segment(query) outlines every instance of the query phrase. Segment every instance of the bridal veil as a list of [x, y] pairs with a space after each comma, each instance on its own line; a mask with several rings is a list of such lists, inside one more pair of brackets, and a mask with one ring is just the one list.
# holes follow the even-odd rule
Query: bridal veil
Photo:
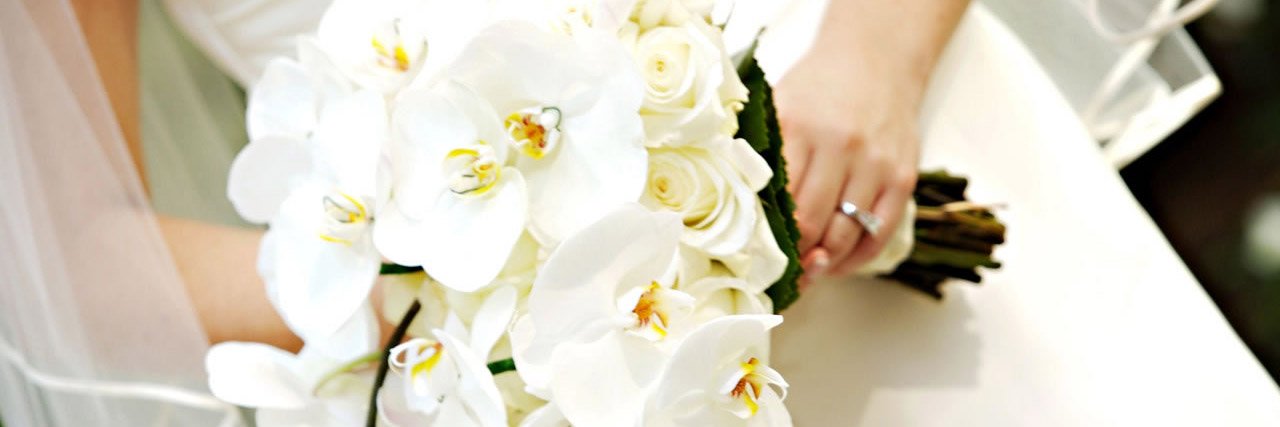
[[235, 409], [204, 394], [203, 355], [208, 345], [154, 219], [150, 204], [133, 166], [68, 0], [0, 0], [0, 363], [0, 413], [8, 426], [74, 425], [212, 425], [238, 422]]

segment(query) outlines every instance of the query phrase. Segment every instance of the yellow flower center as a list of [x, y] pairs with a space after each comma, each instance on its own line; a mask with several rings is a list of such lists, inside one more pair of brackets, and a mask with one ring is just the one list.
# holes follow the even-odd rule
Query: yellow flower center
[[371, 45], [377, 55], [379, 65], [402, 72], [408, 71], [411, 65], [410, 59], [399, 29], [399, 20], [394, 20], [387, 27], [373, 35], [371, 39]]
[[501, 166], [492, 148], [482, 141], [472, 146], [451, 150], [445, 157], [443, 170], [446, 175], [447, 185], [452, 193], [464, 196], [477, 196], [485, 194], [496, 185], [501, 176]]
[[[731, 412], [744, 419], [749, 418], [757, 414], [761, 408], [760, 400], [766, 387], [775, 386], [780, 390], [781, 394], [780, 398], [785, 399], [786, 390], [788, 386], [779, 373], [761, 362], [757, 357], [751, 357], [744, 362], [739, 363], [738, 369], [734, 370], [732, 376], [728, 378], [721, 392], [727, 394], [732, 404]], [[731, 388], [726, 387], [731, 383]]]
[[560, 138], [561, 111], [555, 107], [525, 109], [511, 114], [505, 119], [505, 127], [510, 139], [511, 143], [523, 153], [533, 159], [541, 159], [558, 145]]
[[319, 234], [320, 238], [325, 241], [349, 246], [370, 220], [370, 216], [365, 204], [361, 200], [340, 191], [336, 191], [321, 198], [326, 217], [326, 223], [323, 229]]
[[649, 286], [641, 295], [632, 311], [637, 316], [638, 322], [638, 326], [643, 329], [646, 328], [654, 333], [659, 339], [667, 337], [668, 319], [667, 314], [660, 309], [660, 304], [658, 292], [663, 289], [657, 282], [653, 282]]

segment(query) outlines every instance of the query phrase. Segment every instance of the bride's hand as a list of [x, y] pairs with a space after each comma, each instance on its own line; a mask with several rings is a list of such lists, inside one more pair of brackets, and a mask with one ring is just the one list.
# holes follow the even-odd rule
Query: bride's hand
[[[775, 96], [790, 181], [789, 188], [797, 203], [796, 215], [801, 231], [800, 251], [807, 272], [817, 276], [842, 276], [850, 274], [877, 255], [897, 228], [916, 182], [919, 146], [916, 128], [918, 104], [924, 81], [896, 75], [885, 67], [876, 69], [883, 62], [847, 51], [833, 52], [816, 49], [798, 62], [777, 86]], [[840, 203], [848, 201], [882, 219], [881, 233], [871, 236], [855, 221], [839, 212]]]
[[[916, 125], [919, 108], [932, 68], [967, 7], [969, 0], [902, 0], [890, 2], [874, 0], [843, 0], [829, 2], [821, 29], [809, 53], [797, 63], [776, 87], [775, 97], [790, 182], [789, 189], [796, 198], [802, 260], [810, 276], [841, 276], [850, 274], [878, 254], [900, 222], [916, 181], [919, 144]], [[872, 213], [883, 221], [878, 236], [869, 236], [857, 223], [837, 211], [844, 200]]]

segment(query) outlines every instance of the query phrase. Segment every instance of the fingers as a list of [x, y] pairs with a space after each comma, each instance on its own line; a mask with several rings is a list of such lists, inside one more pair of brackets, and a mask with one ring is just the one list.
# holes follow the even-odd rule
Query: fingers
[[782, 147], [785, 164], [788, 178], [787, 189], [790, 193], [795, 194], [805, 177], [806, 168], [809, 162], [811, 153], [811, 146], [802, 142], [798, 137], [794, 139], [788, 137]]
[[795, 195], [797, 207], [796, 218], [801, 234], [799, 245], [799, 253], [806, 253], [820, 241], [837, 207], [837, 200], [844, 183], [849, 163], [846, 156], [819, 150], [814, 152], [804, 173], [803, 181]]
[[831, 274], [841, 276], [852, 274], [860, 267], [878, 256], [888, 242], [895, 237], [894, 235], [902, 221], [907, 221], [913, 219], [903, 217], [907, 205], [914, 191], [917, 174], [915, 170], [911, 169], [906, 171], [899, 171], [892, 176], [884, 187], [877, 200], [872, 212], [884, 221], [879, 233], [875, 236], [865, 234], [846, 258], [835, 258], [835, 263], [830, 269]]
[[865, 233], [861, 225], [853, 219], [839, 212], [839, 203], [846, 201], [853, 203], [858, 209], [870, 209], [874, 206], [875, 198], [880, 192], [881, 182], [879, 171], [875, 169], [877, 165], [870, 163], [860, 163], [855, 169], [850, 170], [846, 179], [842, 196], [838, 201], [820, 245], [829, 251], [834, 267], [839, 265], [847, 259]]

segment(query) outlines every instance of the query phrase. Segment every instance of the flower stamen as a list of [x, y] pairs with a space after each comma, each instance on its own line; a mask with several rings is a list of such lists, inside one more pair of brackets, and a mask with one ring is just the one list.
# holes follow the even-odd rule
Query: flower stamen
[[391, 22], [389, 26], [389, 30], [384, 30], [372, 36], [371, 44], [375, 52], [378, 56], [378, 64], [402, 72], [408, 71], [410, 67], [411, 63], [402, 38], [399, 27], [400, 23], [398, 19]]
[[544, 108], [531, 108], [510, 114], [505, 120], [505, 127], [511, 142], [514, 146], [520, 149], [522, 153], [534, 159], [541, 159], [557, 145], [560, 139], [560, 127], [562, 119], [562, 114], [558, 107], [546, 107]]
[[336, 194], [328, 194], [322, 197], [322, 204], [326, 218], [326, 226], [318, 235], [323, 241], [349, 246], [353, 243], [353, 239], [370, 219], [368, 209], [362, 201], [341, 191], [337, 191]]
[[496, 185], [501, 176], [501, 167], [491, 147], [481, 141], [471, 147], [455, 149], [446, 154], [444, 169], [448, 187], [452, 193], [464, 196], [476, 196], [483, 195]]

